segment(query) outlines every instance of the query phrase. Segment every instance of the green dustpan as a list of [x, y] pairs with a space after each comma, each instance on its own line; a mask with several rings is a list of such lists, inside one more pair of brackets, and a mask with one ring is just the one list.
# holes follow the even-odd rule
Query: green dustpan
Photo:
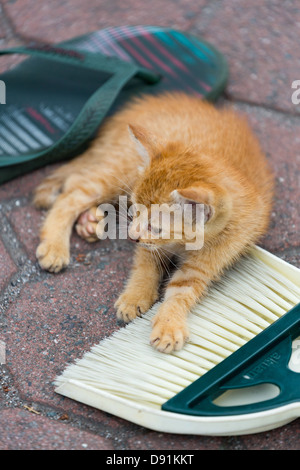
[[15, 177], [48, 164], [72, 157], [84, 150], [88, 143], [92, 139], [104, 118], [112, 113], [131, 98], [143, 93], [157, 93], [175, 90], [198, 95], [214, 101], [224, 89], [227, 78], [227, 65], [222, 55], [206, 42], [188, 34], [173, 30], [147, 26], [110, 28], [79, 37], [55, 46], [35, 46], [12, 48], [0, 51], [0, 54], [25, 54], [31, 56], [14, 68], [0, 76], [6, 87], [6, 104], [0, 105], [0, 184]]
[[[230, 416], [274, 410], [289, 404], [299, 404], [300, 382], [300, 374], [290, 369], [289, 362], [291, 355], [293, 340], [299, 337], [300, 329], [300, 303], [291, 310], [270, 326], [226, 359], [197, 380], [162, 406], [162, 410], [189, 415], [213, 417], [222, 416]], [[269, 399], [253, 404], [233, 404], [225, 407], [217, 403], [217, 399], [228, 391], [245, 389], [265, 384], [272, 384], [278, 387], [280, 393]]]

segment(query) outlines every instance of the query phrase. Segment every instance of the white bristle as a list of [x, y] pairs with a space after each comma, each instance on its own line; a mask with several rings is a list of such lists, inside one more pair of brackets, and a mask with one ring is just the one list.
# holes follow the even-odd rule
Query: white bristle
[[149, 338], [151, 330], [151, 320], [159, 307], [158, 303], [148, 312], [94, 347], [80, 360], [66, 368], [63, 374], [55, 380], [57, 387], [71, 380], [108, 392], [113, 396], [120, 397], [155, 408], [160, 408], [162, 404], [216, 365], [270, 325], [299, 302], [300, 294], [300, 287], [275, 269], [254, 255], [250, 255], [228, 271], [220, 281], [212, 286], [206, 298], [194, 308], [189, 317], [190, 338], [188, 344], [180, 351], [167, 355], [158, 352], [149, 345]]

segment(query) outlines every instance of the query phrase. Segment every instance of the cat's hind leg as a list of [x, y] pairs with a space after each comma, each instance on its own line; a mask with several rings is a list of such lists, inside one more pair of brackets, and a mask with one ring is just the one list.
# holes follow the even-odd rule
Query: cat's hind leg
[[74, 170], [73, 162], [70, 162], [62, 166], [57, 169], [43, 180], [38, 186], [35, 190], [33, 201], [33, 203], [37, 209], [49, 209], [54, 203], [57, 198], [61, 192], [64, 184], [69, 175], [71, 175]]
[[62, 165], [56, 169], [41, 182], [36, 188], [34, 194], [33, 203], [37, 209], [49, 209], [54, 203], [59, 195], [65, 191], [65, 186], [70, 186], [69, 183], [70, 180], [72, 185], [72, 176], [82, 172], [82, 169], [86, 167], [91, 159], [95, 158], [92, 152], [88, 151], [78, 157]]
[[62, 186], [62, 182], [58, 179], [52, 177], [48, 177], [38, 186], [35, 192], [33, 202], [37, 209], [48, 209], [52, 206], [58, 195]]
[[[64, 184], [63, 190], [57, 197], [52, 207], [48, 212], [40, 233], [40, 243], [37, 249], [36, 253], [39, 263], [42, 268], [51, 272], [58, 272], [69, 264], [70, 258], [70, 238], [73, 226], [80, 216], [80, 215], [104, 202], [115, 200], [121, 192], [120, 188], [115, 186], [110, 180], [111, 172], [99, 171], [99, 166], [94, 169], [90, 169], [89, 174], [84, 176], [82, 173], [74, 174], [67, 178]], [[98, 174], [102, 175], [93, 178], [92, 175]]]
[[[37, 191], [36, 204], [50, 207], [40, 233], [40, 242], [36, 254], [41, 267], [52, 272], [58, 272], [69, 264], [70, 256], [70, 238], [73, 227], [77, 220], [81, 220], [80, 215], [92, 208], [108, 202], [114, 204], [121, 194], [130, 194], [130, 190], [137, 176], [137, 162], [130, 147], [120, 155], [120, 145], [115, 146], [110, 143], [106, 146], [104, 142], [100, 148], [98, 143], [98, 147], [90, 149], [79, 157], [76, 161], [68, 163], [59, 169], [43, 183]], [[124, 174], [126, 179], [124, 182]]]
[[70, 238], [73, 226], [76, 221], [81, 214], [107, 198], [111, 194], [110, 187], [100, 178], [85, 177], [79, 173], [75, 173], [67, 178], [64, 184], [63, 190], [57, 197], [46, 217], [40, 233], [40, 243], [37, 249], [36, 253], [39, 263], [42, 268], [51, 272], [58, 272], [69, 264], [70, 256]]

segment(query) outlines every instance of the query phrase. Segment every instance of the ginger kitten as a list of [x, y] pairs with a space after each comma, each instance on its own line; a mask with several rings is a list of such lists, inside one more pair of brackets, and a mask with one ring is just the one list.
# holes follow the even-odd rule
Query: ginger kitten
[[[97, 240], [96, 227], [101, 218], [96, 215], [96, 207], [103, 202], [117, 202], [118, 196], [130, 194], [133, 204], [141, 204], [149, 210], [139, 220], [139, 233], [132, 225], [128, 235], [138, 241], [131, 275], [124, 291], [116, 302], [117, 317], [127, 322], [147, 311], [158, 298], [158, 288], [171, 254], [179, 255], [180, 264], [169, 279], [165, 290], [164, 299], [154, 319], [150, 342], [158, 350], [167, 353], [181, 349], [188, 338], [187, 313], [204, 295], [211, 282], [219, 278], [223, 271], [239, 258], [267, 229], [273, 193], [273, 179], [258, 143], [244, 119], [230, 110], [218, 110], [212, 105], [200, 99], [180, 93], [148, 96], [137, 99], [104, 123], [94, 141], [85, 153], [61, 167], [43, 181], [36, 191], [35, 206], [50, 209], [40, 234], [41, 242], [37, 249], [37, 257], [41, 267], [52, 272], [58, 272], [69, 264], [70, 236], [74, 222], [79, 235], [89, 241]], [[204, 245], [199, 249], [186, 250], [187, 235], [183, 230], [181, 240], [171, 235], [169, 240], [159, 236], [165, 228], [159, 220], [154, 224], [150, 215], [154, 204], [165, 204], [169, 206], [175, 203], [187, 207], [201, 204], [204, 209]]]

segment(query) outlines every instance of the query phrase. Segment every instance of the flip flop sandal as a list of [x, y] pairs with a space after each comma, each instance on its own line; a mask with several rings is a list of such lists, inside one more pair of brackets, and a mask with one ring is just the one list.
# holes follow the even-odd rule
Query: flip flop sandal
[[114, 112], [132, 97], [144, 93], [157, 93], [175, 90], [199, 95], [210, 100], [215, 100], [222, 92], [226, 84], [228, 72], [226, 61], [222, 55], [208, 43], [189, 34], [170, 29], [148, 26], [125, 27], [125, 26], [97, 31], [53, 46], [46, 45], [12, 48], [0, 51], [0, 55], [9, 54], [25, 54], [31, 56], [12, 69], [2, 74], [0, 78], [5, 83], [7, 103], [0, 105], [0, 183], [48, 164], [72, 157], [82, 152], [97, 131], [103, 119]]

